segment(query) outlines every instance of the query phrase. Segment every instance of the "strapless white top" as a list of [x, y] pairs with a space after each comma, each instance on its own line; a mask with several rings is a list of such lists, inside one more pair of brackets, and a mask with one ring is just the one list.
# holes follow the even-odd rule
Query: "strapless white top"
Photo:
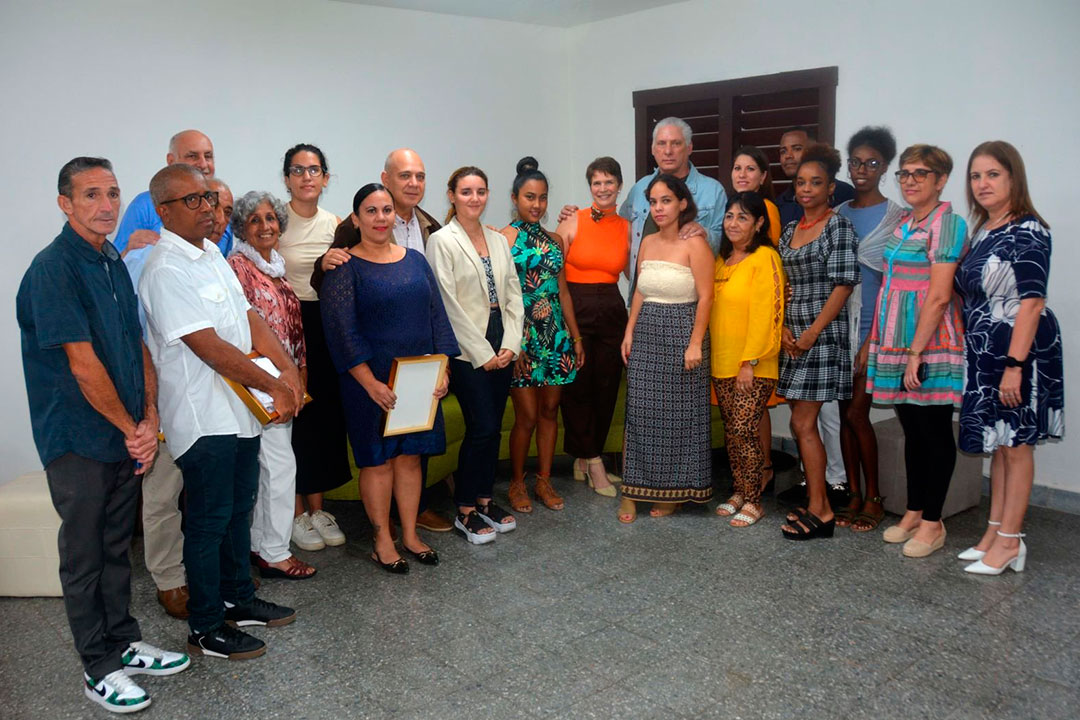
[[637, 288], [641, 293], [645, 302], [670, 304], [694, 302], [698, 299], [693, 275], [690, 267], [673, 262], [656, 260], [644, 260], [641, 264], [637, 280]]

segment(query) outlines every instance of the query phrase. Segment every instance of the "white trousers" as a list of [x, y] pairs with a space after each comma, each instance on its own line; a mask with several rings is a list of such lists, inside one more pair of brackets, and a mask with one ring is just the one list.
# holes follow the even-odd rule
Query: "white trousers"
[[837, 400], [822, 404], [819, 415], [818, 426], [827, 457], [826, 480], [831, 485], [844, 485], [847, 480], [840, 442], [840, 423], [839, 406]]
[[292, 421], [284, 424], [271, 424], [263, 427], [259, 455], [259, 486], [252, 515], [251, 536], [251, 549], [267, 562], [272, 563], [281, 561], [292, 555], [289, 546], [294, 515], [295, 500], [296, 463], [291, 443]]

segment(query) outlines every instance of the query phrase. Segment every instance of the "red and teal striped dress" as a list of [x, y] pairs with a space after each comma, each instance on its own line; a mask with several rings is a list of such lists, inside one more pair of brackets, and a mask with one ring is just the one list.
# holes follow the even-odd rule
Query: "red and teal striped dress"
[[910, 391], [903, 386], [903, 377], [908, 358], [907, 352], [915, 333], [920, 312], [929, 290], [931, 269], [934, 263], [958, 263], [968, 250], [967, 229], [964, 219], [952, 212], [951, 203], [942, 203], [921, 222], [916, 222], [912, 212], [906, 212], [884, 249], [882, 269], [884, 275], [870, 335], [866, 390], [878, 404], [952, 405], [960, 407], [964, 388], [964, 344], [960, 298], [954, 293], [921, 357], [926, 367], [926, 378], [918, 389]]

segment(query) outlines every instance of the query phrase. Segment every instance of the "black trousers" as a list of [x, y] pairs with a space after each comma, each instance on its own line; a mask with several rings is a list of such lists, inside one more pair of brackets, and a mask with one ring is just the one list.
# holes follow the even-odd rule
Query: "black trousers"
[[568, 283], [570, 293], [586, 359], [584, 367], [579, 369], [575, 381], [563, 388], [560, 404], [564, 429], [564, 452], [575, 458], [593, 458], [602, 453], [609, 432], [624, 368], [621, 356], [621, 345], [628, 319], [626, 306], [617, 285]]
[[897, 404], [895, 409], [905, 435], [905, 461], [907, 480], [907, 509], [913, 511], [923, 511], [923, 520], [939, 522], [956, 461], [956, 446], [953, 431], [953, 408], [952, 404], [922, 406], [907, 404]]
[[[513, 363], [502, 369], [489, 371], [474, 367], [467, 361], [452, 359], [451, 364], [450, 388], [459, 401], [465, 423], [465, 435], [461, 444], [455, 481], [454, 501], [459, 506], [470, 506], [476, 504], [477, 499], [491, 499], [501, 440], [501, 426], [509, 394]], [[497, 309], [493, 309], [489, 317], [486, 338], [496, 352], [501, 346], [503, 331], [501, 315]]]
[[134, 475], [135, 463], [131, 459], [114, 463], [104, 463], [69, 453], [51, 462], [45, 469], [53, 504], [62, 521], [58, 538], [60, 573], [66, 612], [76, 648], [86, 673], [96, 680], [122, 667], [121, 656], [130, 643], [141, 639], [139, 624], [129, 613], [131, 567], [128, 553], [137, 513], [137, 498], [141, 477]]

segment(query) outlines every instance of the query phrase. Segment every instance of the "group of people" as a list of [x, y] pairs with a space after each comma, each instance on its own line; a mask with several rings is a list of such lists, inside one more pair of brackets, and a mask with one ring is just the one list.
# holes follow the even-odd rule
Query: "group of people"
[[[917, 144], [901, 152], [896, 176], [904, 206], [880, 192], [897, 145], [887, 128], [862, 128], [847, 144], [849, 185], [839, 180], [840, 154], [800, 127], [783, 134], [778, 155], [792, 187], [773, 198], [768, 155], [757, 147], [739, 147], [732, 164], [732, 196], [691, 164], [692, 129], [679, 118], [665, 118], [652, 131], [656, 170], [635, 183], [620, 207], [622, 168], [612, 157], [598, 157], [585, 169], [591, 204], [563, 206], [554, 232], [544, 228], [550, 186], [536, 159], [522, 158], [510, 192], [515, 219], [500, 231], [483, 222], [490, 187], [483, 169], [457, 168], [447, 182], [448, 215], [442, 224], [421, 208], [427, 177], [422, 159], [410, 148], [390, 152], [378, 181], [359, 188], [344, 221], [318, 205], [331, 173], [323, 150], [303, 143], [287, 150], [281, 172], [288, 202], [262, 190], [235, 197], [215, 173], [213, 144], [192, 129], [172, 137], [164, 166], [120, 218], [120, 190], [109, 160], [79, 156], [60, 169], [57, 201], [68, 220], [58, 237], [34, 259], [18, 291], [17, 309], [34, 437], [62, 523], [59, 540], [65, 604], [90, 699], [117, 713], [142, 709], [151, 698], [129, 675], [180, 673], [191, 658], [144, 643], [130, 612], [129, 548], [141, 486], [146, 560], [165, 611], [189, 622], [188, 654], [237, 659], [261, 656], [267, 646], [241, 628], [290, 624], [296, 611], [258, 598], [250, 566], [263, 578], [308, 579], [317, 570], [291, 553], [345, 543], [335, 518], [323, 509], [323, 493], [350, 480], [350, 447], [365, 511], [373, 529], [372, 561], [391, 574], [410, 571], [397, 543], [420, 564], [438, 565], [440, 556], [416, 531], [455, 529], [473, 544], [491, 543], [538, 503], [557, 512], [566, 504], [550, 480], [560, 414], [574, 475], [603, 497], [620, 497], [618, 521], [635, 522], [640, 501], [658, 518], [713, 498], [710, 398], [720, 407], [735, 490], [715, 511], [736, 527], [753, 526], [765, 515], [761, 495], [771, 479], [769, 407], [787, 401], [806, 479], [807, 503], [788, 514], [781, 531], [793, 541], [832, 537], [837, 526], [873, 531], [884, 518], [870, 405], [895, 407], [905, 435], [908, 511], [883, 537], [922, 558], [945, 544], [941, 513], [956, 457], [951, 418], [960, 407], [960, 448], [992, 455], [990, 522], [984, 537], [960, 555], [974, 574], [1025, 568], [1022, 528], [1033, 477], [1033, 445], [1064, 432], [1061, 332], [1045, 303], [1050, 251], [1049, 228], [1032, 207], [1022, 159], [1008, 142], [983, 142], [969, 156], [966, 181], [973, 228], [939, 198], [954, 168], [947, 152]], [[430, 430], [384, 437], [381, 420], [398, 400], [389, 384], [394, 358], [437, 353], [451, 359], [433, 394], [455, 393], [466, 425], [452, 491], [456, 514], [450, 521], [427, 507], [427, 459], [446, 450], [441, 408]], [[602, 459], [626, 366], [624, 477], [608, 474]], [[514, 411], [508, 510], [496, 502], [494, 486], [507, 398]], [[853, 492], [843, 508], [830, 506], [825, 467], [839, 453]], [[263, 427], [225, 380], [263, 392], [273, 401], [274, 421]], [[837, 409], [839, 450], [826, 449], [818, 423], [831, 405]], [[524, 468], [535, 438], [537, 469], [530, 484]]]

